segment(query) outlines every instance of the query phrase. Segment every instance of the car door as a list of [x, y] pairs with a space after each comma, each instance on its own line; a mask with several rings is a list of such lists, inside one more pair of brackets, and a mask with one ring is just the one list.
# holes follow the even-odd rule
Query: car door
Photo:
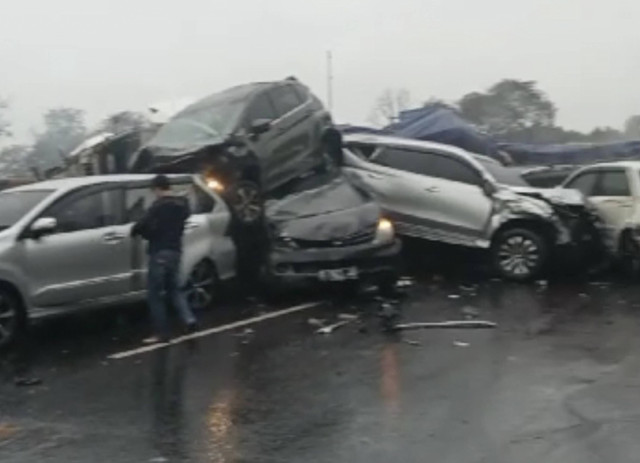
[[473, 168], [457, 160], [451, 160], [438, 153], [398, 148], [383, 148], [372, 155], [370, 162], [382, 166], [363, 175], [365, 182], [371, 185], [383, 207], [398, 224], [399, 232], [406, 230], [406, 234], [422, 235], [428, 238], [454, 243], [471, 244], [482, 236], [490, 215], [492, 204], [491, 199], [486, 196], [480, 187], [481, 177]]
[[271, 156], [268, 162], [269, 170], [266, 174], [269, 179], [269, 183], [275, 187], [287, 182], [305, 173], [308, 165], [305, 161], [305, 157], [311, 156], [312, 147], [311, 133], [305, 123], [310, 117], [310, 109], [302, 99], [301, 95], [289, 84], [282, 84], [272, 89], [269, 93], [274, 104], [277, 116], [272, 128], [274, 140]]
[[611, 244], [617, 244], [619, 235], [633, 212], [633, 197], [630, 185], [629, 173], [626, 169], [622, 168], [609, 168], [583, 172], [578, 174], [566, 183], [565, 188], [579, 189], [595, 207], [606, 224], [608, 238]]
[[129, 254], [125, 239], [129, 229], [122, 222], [121, 191], [117, 187], [100, 186], [80, 189], [61, 198], [39, 216], [56, 218], [58, 226], [53, 233], [36, 239], [26, 239], [22, 243], [28, 278], [30, 282], [30, 292], [32, 305], [39, 307], [70, 305], [93, 299], [118, 296], [128, 292], [131, 272]]
[[271, 121], [271, 126], [269, 130], [263, 133], [250, 135], [252, 149], [258, 158], [261, 167], [263, 187], [266, 190], [271, 190], [270, 186], [273, 181], [273, 177], [277, 164], [276, 160], [280, 155], [277, 150], [278, 136], [278, 115], [276, 111], [271, 97], [268, 91], [263, 91], [254, 97], [247, 109], [244, 119], [247, 132], [251, 134], [251, 127], [254, 122], [261, 121]]

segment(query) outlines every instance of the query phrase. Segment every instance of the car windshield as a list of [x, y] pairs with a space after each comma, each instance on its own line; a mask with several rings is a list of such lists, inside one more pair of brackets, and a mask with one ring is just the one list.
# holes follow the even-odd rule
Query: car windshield
[[0, 231], [9, 228], [17, 223], [23, 217], [52, 192], [51, 190], [30, 190], [28, 191], [20, 191], [0, 193]]
[[507, 167], [495, 161], [476, 157], [476, 158], [494, 178], [499, 184], [511, 186], [530, 186], [524, 179], [517, 169]]
[[177, 115], [161, 128], [155, 136], [149, 141], [148, 146], [182, 150], [189, 149], [194, 147], [219, 143], [223, 141], [236, 127], [246, 105], [246, 98], [235, 96], [231, 97], [222, 95], [218, 99], [214, 98], [203, 103], [199, 103], [185, 110]]

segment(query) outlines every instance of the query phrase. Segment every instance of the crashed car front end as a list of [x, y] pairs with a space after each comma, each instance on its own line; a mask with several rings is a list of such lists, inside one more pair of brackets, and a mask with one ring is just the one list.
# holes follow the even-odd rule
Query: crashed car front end
[[[366, 193], [357, 190], [343, 178], [339, 178], [326, 185], [286, 198], [287, 203], [282, 209], [280, 204], [271, 205], [268, 210], [272, 246], [268, 257], [266, 272], [268, 279], [275, 283], [297, 283], [366, 281], [383, 284], [396, 278], [400, 247], [391, 222], [381, 216], [379, 207]], [[354, 201], [356, 195], [363, 199]], [[346, 198], [342, 201], [336, 201], [342, 196]]]
[[496, 219], [496, 224], [499, 228], [501, 223], [517, 218], [535, 217], [543, 220], [551, 226], [554, 232], [554, 244], [563, 250], [574, 254], [588, 252], [593, 256], [603, 257], [604, 249], [605, 227], [595, 208], [591, 207], [579, 191], [558, 188], [552, 189], [543, 189], [524, 187], [509, 187], [501, 198], [503, 208]]

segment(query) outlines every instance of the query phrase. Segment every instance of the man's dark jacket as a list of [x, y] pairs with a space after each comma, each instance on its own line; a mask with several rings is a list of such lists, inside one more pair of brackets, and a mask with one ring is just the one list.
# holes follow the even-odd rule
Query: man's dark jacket
[[145, 214], [143, 218], [134, 225], [131, 232], [132, 236], [140, 235], [149, 242], [148, 249], [148, 253], [151, 254], [166, 250], [181, 252], [182, 248], [182, 238], [186, 221], [190, 215], [190, 211], [188, 202], [186, 198], [174, 196], [164, 196], [155, 201]]

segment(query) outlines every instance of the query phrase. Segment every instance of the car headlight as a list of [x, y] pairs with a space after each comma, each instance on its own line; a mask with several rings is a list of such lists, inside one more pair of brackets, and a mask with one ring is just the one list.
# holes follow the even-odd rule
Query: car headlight
[[374, 240], [374, 242], [379, 244], [386, 243], [393, 241], [395, 237], [395, 233], [394, 228], [392, 222], [385, 218], [381, 218], [378, 223]]
[[214, 191], [219, 192], [225, 191], [224, 190], [224, 186], [220, 181], [213, 177], [208, 177], [205, 179], [207, 187]]

